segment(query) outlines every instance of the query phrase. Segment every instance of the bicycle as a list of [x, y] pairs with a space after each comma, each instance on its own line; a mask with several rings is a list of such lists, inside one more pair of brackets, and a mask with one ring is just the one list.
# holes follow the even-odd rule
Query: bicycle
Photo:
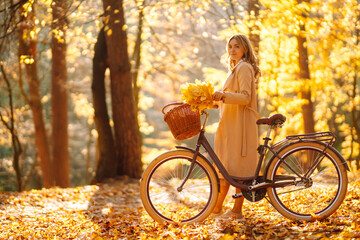
[[[301, 221], [309, 221], [326, 218], [335, 212], [344, 200], [347, 190], [347, 172], [349, 168], [343, 157], [333, 146], [336, 140], [335, 135], [331, 132], [319, 132], [310, 134], [292, 135], [273, 145], [269, 145], [271, 130], [282, 126], [287, 118], [281, 114], [275, 114], [266, 118], [257, 119], [257, 125], [269, 125], [263, 144], [258, 147], [259, 160], [254, 177], [239, 183], [236, 177], [230, 176], [218, 158], [205, 136], [205, 128], [208, 118], [208, 112], [203, 111], [205, 118], [200, 131], [195, 149], [180, 146], [176, 146], [176, 150], [165, 152], [153, 160], [144, 171], [140, 184], [141, 199], [144, 207], [150, 216], [159, 223], [171, 222], [188, 223], [203, 221], [209, 216], [216, 204], [219, 190], [219, 178], [215, 167], [232, 186], [242, 189], [242, 193], [231, 196], [234, 198], [244, 196], [248, 201], [256, 202], [266, 198], [280, 214], [289, 219]], [[211, 161], [200, 152], [200, 147], [203, 147], [210, 157]]]

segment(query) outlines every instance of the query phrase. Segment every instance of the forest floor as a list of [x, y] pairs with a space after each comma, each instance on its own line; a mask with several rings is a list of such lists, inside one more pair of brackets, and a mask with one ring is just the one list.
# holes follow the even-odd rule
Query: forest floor
[[[244, 208], [245, 221], [241, 222], [230, 220], [225, 221], [208, 219], [201, 223], [178, 226], [174, 224], [161, 225], [156, 223], [151, 219], [142, 206], [139, 191], [139, 180], [125, 178], [115, 179], [104, 184], [64, 189], [59, 188], [25, 191], [20, 193], [8, 192], [0, 192], [0, 239], [319, 239], [334, 238], [353, 239], [360, 238], [360, 174], [349, 173], [350, 181], [346, 198], [338, 210], [325, 220], [310, 222], [295, 222], [282, 217], [265, 199], [255, 203], [245, 201]], [[232, 204], [231, 196], [225, 207], [230, 208]]]

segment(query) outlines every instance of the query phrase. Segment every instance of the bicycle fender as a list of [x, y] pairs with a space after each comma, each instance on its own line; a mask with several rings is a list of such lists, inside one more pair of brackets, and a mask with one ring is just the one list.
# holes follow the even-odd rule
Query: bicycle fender
[[[286, 148], [292, 145], [296, 144], [300, 142], [307, 142], [305, 141], [298, 141], [290, 144], [286, 145], [282, 147], [277, 151], [276, 150], [276, 154], [272, 156], [270, 160], [268, 162], [266, 166], [264, 174], [264, 175], [266, 179], [266, 175], [267, 177], [269, 167], [272, 162], [280, 152], [284, 150]], [[326, 146], [328, 145], [322, 142], [317, 142], [317, 143], [326, 147], [333, 151], [340, 159], [342, 163], [347, 171], [350, 171], [350, 169], [346, 161], [343, 157], [335, 148], [331, 146]]]
[[[217, 171], [215, 169], [213, 165], [204, 155], [199, 152], [198, 151], [198, 156], [199, 156], [205, 160], [209, 165], [211, 167], [215, 174], [217, 179], [219, 192], [220, 192], [220, 182]], [[177, 149], [185, 150], [190, 152], [195, 153], [196, 151], [190, 148], [182, 146], [175, 146], [176, 150]]]
[[340, 159], [345, 167], [347, 171], [350, 171], [350, 169], [346, 161], [343, 157], [334, 147], [330, 146], [328, 147], [333, 150]]

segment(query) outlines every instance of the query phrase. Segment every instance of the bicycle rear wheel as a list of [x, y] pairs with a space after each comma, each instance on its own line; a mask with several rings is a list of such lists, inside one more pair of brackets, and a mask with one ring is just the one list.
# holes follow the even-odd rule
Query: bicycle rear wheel
[[[271, 162], [267, 174], [267, 178], [277, 183], [284, 181], [294, 180], [294, 183], [284, 187], [268, 188], [267, 190], [270, 200], [273, 205], [281, 214], [290, 219], [297, 220], [309, 220], [322, 219], [327, 217], [334, 213], [341, 204], [346, 194], [348, 181], [346, 169], [344, 164], [336, 153], [328, 147], [324, 152], [325, 146], [319, 143], [313, 142], [303, 142], [291, 145], [280, 151], [279, 156], [282, 156], [283, 162], [276, 158]], [[311, 175], [307, 176], [312, 167]]]
[[194, 167], [189, 178], [181, 191], [178, 190], [190, 167], [193, 156], [192, 152], [181, 150], [173, 150], [165, 153], [156, 158], [147, 168], [144, 172], [140, 185], [141, 199], [145, 209], [153, 219], [161, 223], [167, 222], [190, 223], [204, 220], [212, 211], [216, 204], [218, 193], [218, 185], [217, 176], [211, 165], [201, 157], [197, 157]]

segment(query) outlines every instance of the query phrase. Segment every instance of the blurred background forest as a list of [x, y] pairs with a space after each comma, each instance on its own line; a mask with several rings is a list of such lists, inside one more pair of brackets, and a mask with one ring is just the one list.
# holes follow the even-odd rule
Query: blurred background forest
[[[288, 120], [274, 139], [279, 140], [287, 135], [315, 131], [333, 131], [337, 137], [336, 148], [341, 152], [353, 171], [360, 170], [360, 0], [354, 0], [240, 0], [206, 0], [202, 1], [174, 0], [126, 0], [122, 1], [96, 0], [27, 0], [1, 0], [0, 5], [0, 167], [0, 191], [12, 191], [53, 186], [44, 184], [44, 171], [47, 167], [44, 156], [48, 156], [47, 163], [54, 163], [55, 173], [60, 171], [65, 182], [57, 184], [63, 187], [85, 185], [91, 183], [101, 162], [98, 127], [95, 123], [94, 98], [94, 61], [102, 52], [95, 53], [95, 43], [99, 48], [101, 36], [106, 38], [108, 59], [113, 51], [126, 58], [130, 64], [132, 94], [127, 98], [134, 98], [134, 109], [138, 122], [122, 120], [126, 113], [110, 106], [116, 101], [112, 76], [108, 68], [105, 73], [106, 101], [110, 117], [109, 125], [112, 129], [118, 123], [125, 122], [136, 126], [141, 135], [137, 144], [141, 144], [141, 160], [144, 166], [160, 153], [180, 143], [175, 141], [163, 120], [162, 107], [170, 102], [181, 100], [180, 85], [198, 80], [212, 82], [219, 91], [227, 74], [225, 61], [227, 40], [232, 34], [241, 33], [249, 36], [257, 54], [262, 74], [258, 84], [258, 102], [260, 115], [264, 117], [276, 112], [286, 115]], [[217, 110], [210, 110], [211, 118], [207, 128], [209, 139], [212, 143], [218, 117]], [[117, 28], [127, 35], [119, 35], [121, 40], [111, 45], [109, 38], [116, 36]], [[119, 19], [110, 24], [114, 16], [124, 12], [124, 23]], [[58, 165], [63, 160], [56, 158], [65, 153], [64, 158], [65, 172]], [[66, 124], [65, 128], [56, 128], [58, 121]], [[189, 139], [181, 144], [194, 144], [194, 139]], [[43, 126], [41, 138], [36, 126]], [[55, 70], [65, 66], [60, 74]], [[118, 164], [127, 167], [126, 161]]]

